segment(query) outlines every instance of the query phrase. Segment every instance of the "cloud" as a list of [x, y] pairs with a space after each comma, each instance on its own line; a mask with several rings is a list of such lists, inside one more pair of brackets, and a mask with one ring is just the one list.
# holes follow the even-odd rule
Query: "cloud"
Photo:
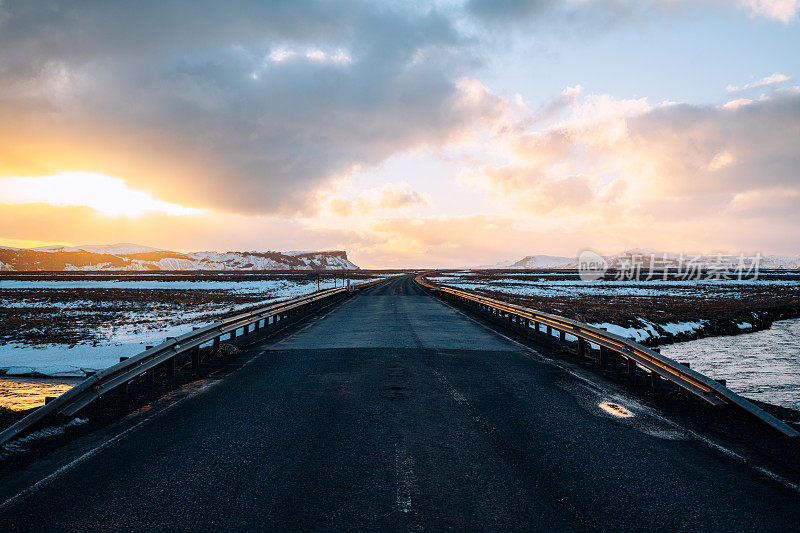
[[776, 19], [787, 24], [795, 20], [800, 9], [800, 0], [741, 0], [741, 4], [750, 10], [752, 13], [771, 18]]
[[496, 104], [463, 75], [475, 61], [467, 51], [469, 44], [455, 28], [452, 19], [433, 9], [405, 5], [383, 6], [352, 0], [337, 3], [306, 1], [290, 6], [280, 2], [246, 2], [230, 5], [182, 2], [139, 5], [120, 3], [56, 5], [37, 1], [5, 3], [0, 30], [0, 119], [0, 150], [9, 155], [0, 162], [0, 175], [41, 175], [80, 168], [120, 177], [131, 187], [145, 189], [164, 200], [218, 209], [255, 213], [287, 213], [313, 209], [311, 192], [360, 165], [373, 165], [393, 154], [424, 146], [442, 145], [460, 137], [477, 121], [491, 120]]
[[667, 103], [651, 106], [644, 100], [616, 100], [608, 96], [590, 95], [575, 105], [569, 118], [545, 130], [499, 139], [511, 146], [516, 158], [515, 168], [526, 168], [524, 176], [495, 169], [486, 173], [490, 181], [505, 183], [496, 191], [511, 194], [548, 176], [562, 179], [573, 174], [616, 176], [638, 184], [651, 192], [687, 195], [698, 193], [729, 194], [752, 188], [796, 183], [798, 128], [800, 124], [800, 91], [783, 91], [761, 100], [738, 106], [707, 106]]
[[561, 239], [560, 249], [572, 251], [577, 249], [580, 237], [557, 231], [550, 233], [524, 230], [516, 227], [513, 218], [483, 215], [472, 216], [400, 217], [378, 220], [369, 227], [370, 233], [377, 237], [373, 243], [361, 247], [359, 253], [367, 263], [400, 266], [437, 267], [441, 268], [470, 266], [496, 262], [498, 257], [504, 257], [509, 254], [526, 254], [521, 250], [533, 250], [540, 249], [555, 236]]
[[639, 175], [647, 178], [659, 192], [677, 195], [703, 194], [728, 195], [745, 191], [787, 185], [798, 186], [796, 170], [800, 157], [796, 151], [800, 124], [800, 94], [789, 91], [740, 107], [695, 106], [687, 104], [659, 107], [628, 121], [629, 136], [623, 141], [630, 152], [649, 164], [649, 169]]
[[542, 14], [552, 9], [556, 3], [552, 0], [468, 0], [466, 4], [467, 10], [477, 17], [491, 21], [498, 21], [507, 22], [516, 20], [529, 18], [533, 16]]
[[[467, 10], [475, 17], [490, 23], [522, 23], [539, 18], [558, 16], [564, 21], [572, 23], [592, 21], [592, 24], [602, 26], [614, 21], [642, 15], [650, 11], [665, 11], [689, 7], [697, 2], [690, 0], [567, 0], [561, 2], [551, 0], [469, 0], [466, 4]], [[738, 5], [754, 15], [774, 19], [787, 24], [795, 20], [800, 9], [800, 0], [739, 0]], [[726, 7], [732, 3], [728, 0], [702, 0], [707, 4]]]
[[194, 215], [174, 216], [161, 212], [148, 212], [136, 217], [109, 217], [89, 207], [67, 206], [55, 206], [48, 204], [5, 205], [0, 211], [0, 244], [26, 246], [56, 243], [75, 245], [91, 243], [133, 242], [179, 251], [218, 250], [295, 250], [301, 242], [304, 249], [330, 250], [335, 249], [352, 250], [364, 238], [350, 231], [321, 228], [308, 228], [297, 222], [278, 217], [250, 216], [214, 213], [203, 213]]
[[759, 80], [748, 83], [741, 86], [729, 85], [726, 92], [730, 93], [739, 94], [751, 90], [772, 87], [791, 81], [793, 79], [781, 73], [775, 73]]
[[[54, 4], [41, 0], [3, 2], [0, 18], [0, 148], [0, 176], [36, 176], [80, 169], [121, 178], [130, 187], [146, 191], [166, 201], [234, 212], [291, 214], [315, 211], [314, 192], [356, 168], [378, 164], [391, 156], [425, 146], [442, 146], [467, 140], [475, 126], [493, 128], [504, 121], [509, 107], [471, 76], [485, 54], [483, 25], [471, 33], [464, 29], [465, 12], [483, 24], [504, 24], [536, 16], [580, 18], [602, 26], [602, 20], [674, 2], [638, 3], [608, 0], [468, 2], [464, 7], [423, 7], [412, 3], [376, 4], [365, 0], [276, 2], [243, 1], [223, 5], [213, 2], [126, 3], [120, 2]], [[516, 129], [554, 119], [574, 102], [582, 89], [578, 85], [541, 109]], [[793, 7], [777, 2], [754, 2], [750, 9], [781, 15]]]
[[591, 179], [585, 176], [577, 175], [556, 176], [536, 165], [508, 165], [501, 167], [485, 166], [475, 170], [466, 170], [459, 176], [459, 183], [474, 191], [483, 191], [506, 198], [514, 205], [528, 212], [542, 215], [551, 213], [563, 208], [576, 208], [586, 204], [595, 197], [595, 188]]
[[429, 196], [413, 190], [408, 183], [392, 183], [362, 192], [355, 198], [338, 195], [333, 196], [325, 201], [328, 211], [337, 216], [344, 217], [369, 215], [382, 210], [396, 210], [416, 206], [427, 206], [432, 203]]
[[[764, 235], [772, 235], [778, 226], [785, 236], [766, 239], [788, 253], [800, 234], [791, 221], [786, 199], [800, 196], [798, 141], [800, 137], [800, 90], [783, 90], [744, 105], [718, 106], [666, 103], [651, 105], [645, 100], [617, 100], [605, 95], [586, 95], [574, 103], [569, 116], [538, 131], [499, 134], [491, 142], [504, 147], [493, 152], [509, 154], [505, 162], [487, 163], [463, 169], [458, 182], [469, 190], [486, 193], [529, 224], [559, 225], [601, 241], [632, 239], [631, 245], [662, 243], [679, 236], [678, 243], [732, 250], [746, 242], [751, 250], [761, 249], [756, 228]], [[646, 234], [632, 231], [633, 226], [647, 229]]]

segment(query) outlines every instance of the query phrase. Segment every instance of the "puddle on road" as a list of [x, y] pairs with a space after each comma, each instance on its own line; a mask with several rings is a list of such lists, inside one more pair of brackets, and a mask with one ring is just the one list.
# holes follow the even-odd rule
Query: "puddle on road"
[[677, 426], [650, 413], [648, 408], [619, 392], [610, 394], [609, 390], [600, 389], [597, 385], [579, 381], [555, 381], [554, 385], [571, 395], [584, 410], [595, 416], [612, 418], [618, 423], [645, 434], [663, 440], [685, 440], [689, 437]]
[[616, 403], [607, 402], [603, 402], [599, 404], [600, 408], [609, 413], [615, 416], [623, 418], [629, 418], [635, 416], [629, 411], [620, 405]]

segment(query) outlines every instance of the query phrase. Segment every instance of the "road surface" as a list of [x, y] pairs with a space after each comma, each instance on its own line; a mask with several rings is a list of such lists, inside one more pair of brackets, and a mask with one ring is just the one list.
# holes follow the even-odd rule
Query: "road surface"
[[[625, 397], [586, 380], [471, 319], [444, 303], [422, 293], [409, 275], [366, 290], [277, 340], [267, 340], [252, 349], [252, 361], [214, 386], [147, 421], [6, 506], [0, 516], [0, 530], [144, 530], [337, 529], [438, 530], [447, 528], [493, 530], [733, 530], [790, 531], [800, 528], [800, 494], [747, 465], [719, 451]], [[624, 403], [636, 416], [616, 418], [597, 407], [605, 399]]]

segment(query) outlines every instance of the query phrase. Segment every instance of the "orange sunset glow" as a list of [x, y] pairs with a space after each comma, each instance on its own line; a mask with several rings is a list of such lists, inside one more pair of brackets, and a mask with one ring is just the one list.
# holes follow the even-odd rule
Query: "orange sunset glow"
[[[172, 250], [281, 249], [346, 249], [359, 265], [375, 267], [479, 265], [532, 253], [571, 255], [586, 247], [612, 252], [636, 246], [687, 252], [796, 253], [798, 240], [796, 163], [800, 93], [791, 55], [770, 55], [768, 66], [744, 60], [734, 69], [705, 57], [705, 80], [698, 78], [698, 64], [673, 65], [647, 78], [632, 73], [663, 57], [665, 45], [656, 22], [668, 12], [676, 25], [724, 14], [737, 29], [720, 26], [715, 39], [724, 43], [741, 25], [755, 36], [765, 30], [789, 48], [797, 38], [796, 21], [788, 2], [746, 2], [730, 7], [709, 3], [657, 2], [618, 28], [597, 31], [598, 46], [541, 32], [542, 46], [570, 57], [584, 74], [573, 73], [546, 52], [532, 56], [521, 52], [529, 40], [517, 29], [536, 22], [532, 13], [513, 23], [504, 14], [466, 8], [435, 14], [409, 10], [396, 13], [404, 25], [425, 29], [405, 43], [358, 28], [330, 28], [323, 39], [295, 30], [284, 32], [258, 15], [243, 26], [220, 24], [202, 47], [193, 39], [203, 22], [167, 15], [148, 46], [123, 47], [122, 41], [132, 38], [117, 12], [99, 10], [91, 16], [97, 26], [60, 27], [50, 33], [31, 25], [35, 48], [7, 34], [0, 55], [0, 245], [136, 242]], [[649, 36], [650, 47], [633, 52], [625, 24]], [[496, 24], [511, 24], [503, 43], [489, 36]], [[608, 44], [623, 56], [588, 59]], [[623, 88], [610, 73], [626, 68], [632, 72]], [[679, 70], [686, 82], [678, 89], [669, 82]], [[582, 2], [568, 2], [575, 17], [581, 17]], [[579, 31], [561, 19], [562, 34]], [[11, 14], [0, 20], [9, 29], [15, 22]], [[606, 71], [587, 67], [605, 61]]]

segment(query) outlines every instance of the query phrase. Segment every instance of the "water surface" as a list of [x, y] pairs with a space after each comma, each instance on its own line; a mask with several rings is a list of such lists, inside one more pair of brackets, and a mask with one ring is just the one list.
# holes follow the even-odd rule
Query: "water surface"
[[731, 336], [712, 337], [662, 346], [661, 352], [672, 359], [690, 362], [694, 369], [714, 379], [727, 379], [728, 388], [744, 396], [789, 408], [800, 409], [800, 318], [775, 322], [769, 330]]
[[46, 397], [55, 397], [68, 390], [78, 383], [81, 379], [59, 378], [30, 378], [0, 377], [0, 407], [16, 410], [24, 410], [44, 405]]

